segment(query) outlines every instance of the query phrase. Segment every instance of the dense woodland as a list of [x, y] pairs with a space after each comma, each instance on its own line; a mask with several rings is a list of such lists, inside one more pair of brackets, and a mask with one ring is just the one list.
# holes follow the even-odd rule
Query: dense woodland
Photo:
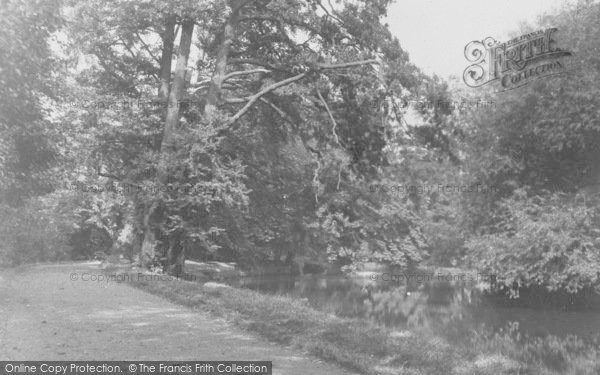
[[[425, 265], [458, 266], [498, 275], [507, 283], [572, 293], [600, 287], [600, 163], [600, 5], [585, 0], [515, 31], [516, 35], [547, 27], [558, 27], [562, 44], [572, 52], [567, 74], [538, 80], [515, 90], [495, 94], [492, 88], [470, 89], [423, 74], [384, 23], [389, 0], [345, 0], [332, 4], [317, 0], [138, 1], [2, 0], [0, 15], [0, 216], [0, 263], [11, 265], [31, 262], [93, 258], [99, 251], [114, 257], [122, 255], [147, 267], [160, 266], [173, 275], [183, 272], [184, 259], [234, 261], [244, 269], [293, 268], [308, 262], [347, 271], [373, 261], [405, 269]], [[461, 110], [443, 105], [406, 106], [407, 102], [439, 103], [467, 100], [493, 101], [494, 106], [467, 106]], [[446, 185], [482, 187], [461, 192], [439, 188]]]

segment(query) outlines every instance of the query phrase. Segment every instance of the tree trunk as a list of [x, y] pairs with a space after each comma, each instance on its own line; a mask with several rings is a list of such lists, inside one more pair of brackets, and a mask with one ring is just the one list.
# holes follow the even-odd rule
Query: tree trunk
[[[157, 178], [159, 186], [164, 185], [168, 183], [168, 162], [176, 147], [174, 143], [176, 131], [179, 123], [179, 104], [184, 93], [186, 69], [189, 56], [194, 26], [194, 21], [187, 20], [182, 23], [180, 44], [173, 83], [168, 94], [168, 106], [160, 152], [160, 158], [157, 173]], [[142, 252], [146, 267], [157, 254], [157, 245], [155, 235], [152, 227], [153, 215], [158, 207], [156, 201], [144, 214], [144, 239], [142, 247]], [[175, 244], [171, 243], [167, 252], [167, 270], [170, 272], [183, 272], [183, 266], [185, 259], [183, 248], [179, 243]], [[164, 94], [163, 86], [161, 81], [160, 94]]]
[[167, 114], [161, 147], [161, 159], [159, 163], [158, 174], [158, 178], [160, 182], [165, 183], [167, 178], [166, 164], [169, 155], [176, 147], [173, 143], [176, 129], [179, 123], [179, 106], [184, 90], [186, 72], [194, 26], [194, 22], [190, 20], [185, 20], [182, 25], [181, 37], [173, 82], [169, 95]]
[[240, 0], [237, 4], [232, 4], [232, 12], [225, 25], [223, 32], [221, 44], [217, 52], [214, 75], [213, 74], [207, 95], [204, 111], [209, 114], [216, 110], [221, 94], [222, 84], [226, 73], [227, 61], [229, 50], [235, 36], [235, 28], [238, 21], [239, 12], [243, 4]]
[[163, 45], [162, 54], [160, 62], [160, 87], [158, 93], [158, 97], [161, 102], [165, 102], [169, 96], [171, 76], [172, 58], [175, 33], [175, 25], [176, 19], [175, 15], [171, 15], [167, 19], [164, 32], [161, 36]]
[[179, 235], [174, 235], [170, 240], [169, 247], [166, 255], [167, 261], [166, 270], [168, 274], [178, 276], [182, 274], [184, 270], [185, 254], [181, 239]]
[[[179, 121], [179, 103], [184, 91], [186, 71], [194, 25], [192, 21], [186, 21], [182, 23], [180, 44], [173, 83], [169, 89], [168, 81], [170, 77], [170, 58], [166, 59], [167, 52], [172, 51], [172, 42], [169, 49], [167, 41], [173, 41], [175, 32], [169, 34], [175, 21], [173, 17], [167, 23], [167, 30], [163, 36], [164, 47], [161, 62], [161, 86], [159, 90], [159, 98], [164, 95], [168, 96], [168, 107], [160, 153], [160, 157], [157, 174], [158, 184], [167, 184], [168, 177], [167, 168], [169, 157], [174, 150], [174, 136]], [[209, 114], [216, 110], [220, 98], [222, 85], [226, 72], [227, 62], [230, 46], [235, 36], [235, 27], [238, 21], [239, 11], [245, 2], [233, 0], [231, 6], [232, 12], [224, 27], [221, 44], [216, 56], [215, 69], [207, 95], [206, 104], [202, 111]], [[154, 259], [157, 252], [156, 236], [152, 230], [153, 213], [158, 208], [156, 202], [144, 212], [144, 238], [141, 251], [146, 267]], [[185, 260], [185, 251], [178, 236], [174, 239], [176, 243], [170, 242], [165, 255], [167, 272], [174, 274], [182, 273]], [[169, 73], [167, 79], [167, 64]]]
[[[171, 14], [167, 19], [165, 25], [165, 29], [161, 36], [163, 45], [160, 63], [160, 86], [158, 90], [158, 98], [160, 103], [166, 105], [170, 90], [172, 63], [173, 48], [174, 44], [176, 16]], [[151, 226], [151, 217], [157, 207], [156, 203], [146, 202], [141, 203], [143, 204], [142, 222], [142, 238], [139, 242], [140, 265], [149, 269], [156, 255], [156, 240], [154, 232]]]
[[157, 203], [150, 205], [147, 201], [144, 205], [143, 219], [142, 223], [143, 233], [143, 238], [141, 242], [140, 263], [142, 267], [149, 268], [154, 260], [156, 255], [156, 247], [157, 245], [155, 236], [151, 221], [151, 216], [154, 212], [157, 207]]

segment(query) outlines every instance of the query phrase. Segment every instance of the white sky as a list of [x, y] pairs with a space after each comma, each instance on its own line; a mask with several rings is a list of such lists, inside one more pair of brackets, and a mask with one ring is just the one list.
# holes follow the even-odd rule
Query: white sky
[[468, 63], [464, 56], [464, 46], [472, 40], [481, 40], [489, 36], [501, 41], [507, 40], [510, 32], [518, 31], [521, 22], [535, 24], [538, 14], [551, 13], [563, 4], [566, 0], [395, 0], [388, 11], [387, 22], [392, 33], [398, 38], [403, 49], [409, 53], [411, 61], [428, 74], [435, 73], [446, 79], [451, 75], [461, 76]]

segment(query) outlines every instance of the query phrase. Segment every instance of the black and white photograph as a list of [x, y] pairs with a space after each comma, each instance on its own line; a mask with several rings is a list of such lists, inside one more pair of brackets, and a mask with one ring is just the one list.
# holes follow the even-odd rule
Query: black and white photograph
[[202, 375], [600, 375], [600, 0], [0, 0], [0, 375]]

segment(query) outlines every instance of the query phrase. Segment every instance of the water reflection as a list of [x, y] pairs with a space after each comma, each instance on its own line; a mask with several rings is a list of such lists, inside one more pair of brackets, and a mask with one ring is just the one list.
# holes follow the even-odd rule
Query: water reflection
[[583, 339], [591, 339], [600, 334], [600, 315], [597, 311], [575, 312], [521, 308], [505, 308], [492, 304], [475, 285], [463, 282], [434, 280], [423, 283], [409, 285], [375, 282], [362, 278], [314, 276], [293, 277], [285, 276], [260, 276], [240, 278], [231, 282], [235, 285], [273, 294], [286, 295], [307, 300], [314, 308], [343, 317], [352, 317], [368, 319], [390, 328], [426, 330], [458, 340], [472, 332], [498, 332], [514, 321], [522, 333], [531, 336], [543, 337], [549, 335], [564, 337], [568, 335], [575, 335]]

